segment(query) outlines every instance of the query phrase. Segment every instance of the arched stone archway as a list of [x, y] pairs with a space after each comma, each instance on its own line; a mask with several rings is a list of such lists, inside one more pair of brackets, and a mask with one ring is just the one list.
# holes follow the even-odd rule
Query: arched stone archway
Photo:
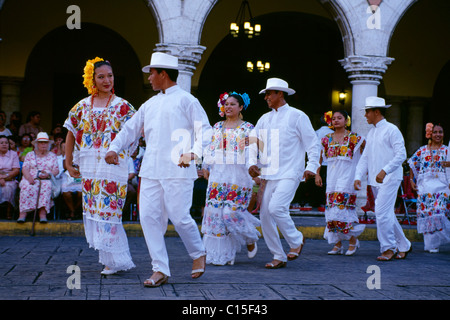
[[[269, 111], [265, 102], [259, 91], [265, 87], [267, 79], [271, 77], [277, 77], [285, 79], [298, 93], [288, 98], [290, 104], [304, 111], [314, 120], [332, 107], [332, 99], [331, 95], [334, 90], [350, 89], [350, 84], [344, 71], [337, 60], [344, 57], [343, 48], [338, 29], [333, 21], [319, 16], [296, 12], [277, 12], [253, 18], [264, 26], [264, 30], [259, 37], [251, 39], [240, 39], [227, 35], [212, 52], [206, 64], [200, 77], [197, 95], [207, 111], [212, 123], [219, 120], [217, 113], [216, 103], [219, 95], [225, 91], [233, 90], [241, 92], [247, 92], [252, 100], [249, 108], [244, 114], [245, 118], [252, 123], [256, 123], [260, 116]], [[271, 62], [270, 72], [260, 73], [256, 70], [252, 72], [246, 71], [246, 61], [258, 59]]]
[[429, 113], [427, 119], [434, 122], [441, 121], [441, 125], [445, 126], [444, 127], [445, 133], [445, 143], [447, 143], [450, 138], [450, 101], [448, 95], [448, 90], [450, 87], [450, 59], [443, 67], [440, 72], [436, 80], [434, 87], [433, 95], [432, 99]]
[[140, 62], [132, 48], [121, 36], [112, 30], [97, 24], [85, 23], [80, 30], [69, 30], [65, 25], [50, 32], [39, 41], [28, 58], [23, 86], [21, 101], [24, 119], [29, 111], [36, 110], [42, 112], [42, 127], [49, 132], [53, 126], [64, 121], [70, 108], [80, 100], [89, 94], [83, 86], [83, 69], [87, 60], [98, 56], [110, 61], [113, 67], [115, 75], [115, 88], [116, 94], [126, 99], [137, 108], [148, 98], [144, 86]]

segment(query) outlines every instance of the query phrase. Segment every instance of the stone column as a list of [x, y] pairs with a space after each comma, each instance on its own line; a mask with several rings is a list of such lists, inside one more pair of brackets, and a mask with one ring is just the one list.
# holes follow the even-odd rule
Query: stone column
[[189, 92], [191, 91], [191, 80], [197, 65], [199, 63], [202, 54], [206, 48], [206, 47], [198, 45], [194, 46], [179, 44], [172, 44], [158, 43], [156, 47], [155, 51], [164, 52], [178, 57], [179, 61], [179, 75], [177, 81], [178, 85], [183, 89]]
[[371, 127], [368, 125], [364, 116], [365, 112], [362, 108], [365, 106], [365, 98], [369, 96], [377, 96], [379, 85], [383, 75], [387, 69], [387, 66], [395, 59], [387, 57], [365, 56], [350, 56], [339, 61], [348, 74], [349, 79], [352, 85], [352, 130], [353, 130], [365, 136]]
[[[378, 90], [378, 86], [388, 66], [394, 59], [386, 57], [364, 56], [351, 56], [339, 61], [348, 74], [349, 79], [352, 85], [352, 130], [366, 137], [371, 127], [366, 121], [364, 108], [366, 96], [377, 96]], [[362, 188], [358, 193], [356, 205], [358, 214], [362, 216], [363, 212], [360, 208], [366, 204], [367, 198], [367, 179], [361, 180]]]

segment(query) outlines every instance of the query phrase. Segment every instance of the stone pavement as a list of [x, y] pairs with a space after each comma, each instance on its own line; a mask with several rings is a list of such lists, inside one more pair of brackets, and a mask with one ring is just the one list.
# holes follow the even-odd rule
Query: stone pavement
[[[172, 312], [181, 314], [182, 308], [190, 306], [188, 300], [197, 301], [209, 300], [239, 302], [252, 301], [262, 305], [279, 300], [450, 300], [450, 245], [442, 246], [439, 254], [431, 254], [424, 251], [422, 242], [413, 242], [413, 251], [406, 260], [383, 262], [375, 261], [379, 251], [378, 241], [369, 240], [361, 241], [361, 248], [354, 257], [326, 255], [330, 247], [325, 240], [307, 239], [302, 255], [298, 260], [289, 263], [285, 269], [269, 270], [263, 266], [272, 259], [262, 238], [258, 243], [259, 249], [256, 258], [249, 260], [244, 252], [239, 253], [234, 266], [207, 266], [206, 272], [201, 278], [194, 280], [190, 277], [191, 262], [180, 238], [175, 236], [166, 238], [171, 265], [172, 275], [168, 284], [158, 288], [144, 288], [143, 282], [151, 273], [150, 260], [145, 242], [143, 237], [129, 237], [131, 254], [137, 267], [129, 271], [105, 277], [99, 275], [102, 267], [98, 262], [98, 252], [88, 247], [84, 237], [61, 236], [0, 236], [0, 300], [177, 300], [181, 301]], [[74, 265], [78, 267], [79, 273], [67, 270]], [[77, 274], [80, 280], [80, 289], [75, 288]]]

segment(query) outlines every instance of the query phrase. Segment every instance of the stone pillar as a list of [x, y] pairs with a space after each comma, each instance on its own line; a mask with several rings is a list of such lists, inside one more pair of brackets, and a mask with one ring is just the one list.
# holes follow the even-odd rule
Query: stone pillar
[[178, 57], [179, 61], [179, 75], [177, 81], [178, 85], [183, 89], [189, 92], [191, 91], [191, 80], [197, 65], [199, 63], [202, 54], [206, 48], [206, 47], [198, 45], [194, 46], [178, 44], [170, 44], [160, 43], [156, 45], [156, 51], [167, 53]]
[[364, 116], [365, 112], [362, 108], [365, 106], [365, 98], [369, 96], [377, 96], [379, 85], [383, 75], [387, 69], [387, 66], [395, 59], [387, 57], [363, 56], [350, 56], [339, 61], [348, 74], [349, 79], [352, 85], [352, 130], [353, 130], [365, 136], [371, 127], [368, 125]]
[[7, 125], [9, 122], [10, 114], [15, 111], [20, 111], [20, 107], [21, 101], [20, 103], [21, 86], [23, 80], [18, 78], [0, 78], [1, 94], [1, 109], [6, 113], [7, 119]]
[[[352, 130], [366, 137], [371, 127], [366, 121], [364, 108], [366, 96], [377, 96], [378, 90], [378, 86], [387, 67], [394, 59], [386, 57], [360, 56], [351, 56], [339, 61], [348, 74], [349, 79], [352, 85]], [[356, 205], [358, 214], [362, 216], [363, 212], [360, 208], [366, 204], [367, 198], [367, 179], [361, 180], [362, 188], [358, 193]]]

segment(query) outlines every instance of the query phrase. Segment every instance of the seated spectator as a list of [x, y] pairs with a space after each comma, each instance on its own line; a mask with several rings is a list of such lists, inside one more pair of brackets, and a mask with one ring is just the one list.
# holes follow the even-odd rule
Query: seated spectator
[[16, 179], [20, 172], [20, 168], [19, 159], [17, 153], [11, 150], [7, 136], [0, 136], [0, 203], [7, 202], [7, 209], [6, 216], [8, 220], [12, 220], [12, 212], [15, 206], [15, 196], [18, 184], [18, 182]]
[[31, 135], [29, 134], [23, 134], [25, 135], [21, 136], [20, 141], [18, 148], [19, 154], [19, 161], [23, 163], [24, 160], [26, 155], [31, 151], [33, 151], [33, 147], [32, 142], [33, 140]]
[[40, 127], [41, 115], [39, 111], [33, 111], [28, 114], [27, 118], [27, 122], [20, 127], [19, 130], [19, 136], [22, 136], [27, 133], [31, 135], [32, 136], [32, 140], [36, 139], [38, 133], [43, 131], [42, 127]]
[[6, 124], [6, 114], [4, 111], [0, 110], [0, 136], [11, 136], [12, 134], [10, 130], [5, 126]]
[[17, 111], [14, 111], [10, 116], [10, 120], [8, 125], [6, 127], [9, 129], [13, 136], [19, 136], [19, 131], [20, 127], [22, 124], [22, 116], [21, 112]]
[[65, 135], [62, 133], [57, 133], [56, 135], [55, 133], [53, 140], [54, 142], [52, 146], [52, 152], [56, 154], [58, 156], [63, 154], [61, 146], [61, 143], [65, 141]]
[[50, 179], [52, 173], [55, 177], [59, 172], [56, 155], [50, 151], [50, 141], [47, 133], [41, 132], [33, 142], [35, 150], [27, 154], [24, 160], [22, 171], [23, 176], [19, 185], [20, 189], [19, 209], [20, 213], [19, 218], [17, 222], [24, 223], [28, 212], [33, 212], [38, 208], [39, 218], [41, 223], [46, 223], [47, 219], [46, 215], [50, 212], [51, 207], [54, 205], [52, 197], [52, 183]]
[[18, 140], [17, 136], [13, 135], [9, 136], [8, 135], [8, 139], [10, 146], [10, 150], [16, 152], [19, 157], [19, 153]]
[[75, 213], [77, 209], [81, 207], [82, 201], [82, 187], [81, 178], [76, 179], [76, 178], [71, 177], [65, 167], [65, 142], [61, 142], [61, 148], [62, 154], [57, 157], [61, 159], [60, 167], [61, 187], [61, 192], [65, 203], [68, 209], [68, 213], [66, 219], [70, 221], [75, 218]]

